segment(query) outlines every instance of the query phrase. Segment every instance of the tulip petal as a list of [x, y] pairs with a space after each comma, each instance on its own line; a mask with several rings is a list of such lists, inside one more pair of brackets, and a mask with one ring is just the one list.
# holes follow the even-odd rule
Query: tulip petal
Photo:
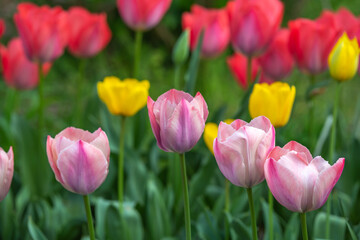
[[290, 142], [286, 144], [283, 148], [291, 151], [295, 151], [299, 154], [303, 156], [302, 159], [304, 162], [309, 163], [313, 160], [312, 156], [310, 152], [306, 147], [295, 141], [290, 141]]
[[59, 170], [57, 166], [57, 160], [58, 158], [56, 148], [56, 141], [52, 138], [49, 135], [47, 138], [46, 149], [49, 163], [55, 175], [56, 180], [61, 183], [63, 183], [63, 181]]
[[0, 192], [0, 202], [4, 199], [8, 192], [9, 191], [13, 176], [14, 166], [13, 151], [11, 146], [7, 154], [1, 147], [0, 150], [0, 187], [1, 185]]
[[98, 136], [90, 143], [90, 144], [98, 148], [102, 151], [108, 162], [109, 162], [110, 158], [110, 148], [108, 139], [106, 133], [99, 128], [99, 129], [94, 132], [93, 134]]
[[167, 151], [167, 149], [163, 146], [160, 135], [160, 127], [156, 120], [156, 118], [154, 114], [154, 106], [155, 102], [152, 100], [150, 96], [148, 96], [147, 106], [148, 110], [148, 113], [152, 130], [157, 141], [159, 148], [165, 151]]

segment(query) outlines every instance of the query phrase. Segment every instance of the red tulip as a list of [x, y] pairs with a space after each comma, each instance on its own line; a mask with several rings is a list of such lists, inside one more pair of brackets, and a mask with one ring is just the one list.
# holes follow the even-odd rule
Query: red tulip
[[269, 76], [271, 78], [276, 80], [280, 80], [286, 77], [291, 71], [293, 67], [293, 58], [289, 50], [289, 37], [290, 33], [288, 29], [284, 29], [277, 32], [271, 44], [265, 53], [265, 54], [258, 58], [258, 60], [265, 75]]
[[336, 40], [336, 31], [330, 27], [312, 20], [304, 19], [297, 19], [289, 22], [290, 35], [289, 40], [289, 48], [299, 68], [303, 71], [310, 74], [317, 74], [322, 72], [327, 69], [327, 59], [330, 52]]
[[[227, 62], [230, 69], [234, 77], [237, 81], [240, 86], [244, 89], [248, 89], [247, 75], [246, 77], [247, 67], [247, 59], [245, 56], [238, 53], [236, 53], [232, 56], [227, 58]], [[260, 70], [260, 67], [257, 59], [253, 57], [251, 65], [251, 75], [252, 81], [255, 81], [256, 77]], [[261, 74], [259, 81], [260, 83], [264, 82], [269, 83], [273, 82], [271, 79]]]
[[203, 39], [201, 55], [205, 57], [214, 57], [220, 54], [224, 51], [228, 44], [230, 40], [230, 33], [228, 17], [227, 13], [225, 9], [207, 9], [195, 4], [191, 8], [191, 13], [184, 13], [182, 17], [182, 25], [183, 29], [190, 29], [190, 46], [192, 50], [195, 49], [201, 32], [204, 28], [204, 37]]
[[25, 52], [27, 56], [31, 61], [35, 61], [43, 63], [46, 62], [50, 62], [61, 56], [66, 45], [68, 37], [67, 28], [67, 14], [59, 7], [50, 8], [49, 6], [37, 6], [32, 3], [26, 3], [28, 2], [17, 5], [18, 12], [14, 16], [14, 20], [20, 36], [23, 43]]
[[152, 28], [159, 23], [162, 18], [170, 6], [172, 0], [117, 0], [117, 4], [119, 12], [122, 18], [129, 27], [135, 30], [148, 30]]
[[277, 0], [238, 0], [229, 3], [227, 7], [229, 12], [230, 19], [231, 35], [232, 43], [235, 50], [241, 52], [247, 56], [254, 56], [259, 55], [264, 52], [275, 34], [278, 30], [282, 20], [283, 14], [283, 5], [281, 1]]
[[1, 38], [5, 31], [5, 24], [3, 19], [0, 19], [0, 38]]
[[[8, 47], [6, 48], [2, 46], [0, 48], [1, 63], [1, 67], [3, 70], [3, 76], [5, 80], [6, 84], [17, 89], [22, 90], [27, 89], [31, 89], [37, 86], [39, 80], [38, 73], [38, 68], [37, 64], [32, 62], [28, 60], [24, 52], [23, 46], [21, 41], [18, 37], [9, 42]], [[49, 71], [51, 64], [46, 62], [43, 66], [43, 73], [45, 74]]]
[[106, 19], [106, 13], [98, 14], [92, 14], [85, 9], [81, 7], [72, 7], [68, 12], [69, 26], [69, 49], [72, 54], [79, 57], [90, 57], [95, 55], [99, 52], [104, 49], [109, 42], [111, 38], [111, 32], [107, 24]]

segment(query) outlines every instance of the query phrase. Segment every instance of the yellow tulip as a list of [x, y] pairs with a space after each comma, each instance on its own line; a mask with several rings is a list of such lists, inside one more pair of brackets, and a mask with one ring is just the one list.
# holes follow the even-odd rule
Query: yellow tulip
[[287, 83], [279, 82], [275, 82], [270, 85], [266, 83], [255, 84], [253, 91], [250, 96], [249, 103], [249, 111], [252, 118], [254, 118], [262, 115], [268, 118], [275, 127], [281, 127], [287, 124], [289, 120], [293, 105], [296, 91], [295, 86], [290, 87]]
[[[204, 135], [203, 134], [204, 141], [209, 150], [214, 154], [213, 149], [213, 144], [214, 140], [217, 136], [218, 130], [218, 125], [214, 123], [210, 122], [205, 124]], [[233, 119], [228, 119], [224, 121], [224, 122], [228, 124], [232, 123], [235, 120]]]
[[135, 79], [124, 79], [122, 82], [119, 78], [112, 76], [105, 78], [103, 82], [98, 82], [97, 89], [99, 97], [106, 105], [111, 114], [116, 115], [131, 116], [135, 114], [142, 108], [146, 105], [149, 93], [148, 92], [150, 84], [147, 80], [139, 81]]
[[330, 73], [333, 78], [338, 81], [346, 81], [352, 79], [356, 73], [358, 68], [359, 56], [359, 46], [356, 38], [352, 38], [354, 39], [350, 40], [345, 32], [339, 39], [331, 51], [328, 58], [328, 62]]

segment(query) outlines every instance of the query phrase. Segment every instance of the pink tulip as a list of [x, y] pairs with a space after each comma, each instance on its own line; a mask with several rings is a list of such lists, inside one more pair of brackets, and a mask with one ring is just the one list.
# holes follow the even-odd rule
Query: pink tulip
[[215, 57], [221, 54], [226, 48], [230, 40], [230, 31], [228, 17], [227, 13], [225, 9], [207, 9], [196, 4], [191, 7], [191, 13], [184, 13], [182, 17], [182, 25], [183, 29], [190, 29], [190, 46], [193, 51], [195, 49], [202, 30], [205, 30], [204, 35], [201, 52], [201, 55], [208, 58]]
[[0, 19], [0, 40], [5, 31], [5, 24], [3, 19]]
[[159, 148], [167, 152], [173, 152], [182, 153], [190, 151], [196, 144], [200, 138], [204, 130], [206, 120], [208, 116], [208, 110], [206, 102], [200, 93], [197, 93], [195, 97], [193, 97], [189, 94], [178, 90], [172, 89], [160, 96], [155, 103], [149, 96], [147, 104], [149, 117], [153, 132], [156, 138]]
[[282, 2], [278, 0], [238, 0], [234, 1], [230, 1], [227, 6], [230, 18], [231, 36], [233, 46], [235, 50], [241, 52], [247, 56], [257, 56], [264, 52], [278, 30], [282, 20], [284, 8]]
[[21, 3], [17, 6], [18, 11], [14, 16], [14, 20], [24, 47], [25, 52], [29, 60], [43, 63], [46, 62], [51, 62], [63, 54], [63, 51], [67, 43], [68, 37], [67, 14], [63, 11], [61, 7], [57, 7], [51, 8], [47, 6], [43, 6], [39, 7], [32, 3], [24, 2], [26, 3]]
[[9, 151], [6, 153], [0, 146], [0, 202], [5, 198], [8, 193], [12, 181], [14, 168], [14, 157], [12, 147], [10, 147]]
[[72, 192], [84, 195], [94, 192], [104, 181], [108, 173], [110, 150], [108, 139], [106, 134], [100, 128], [93, 133], [72, 127], [70, 127], [57, 134], [54, 139], [48, 136], [47, 141], [47, 154], [50, 165], [55, 175], [57, 181], [61, 183], [63, 187]]
[[[23, 46], [20, 38], [15, 38], [10, 41], [7, 48], [0, 46], [0, 50], [1, 66], [6, 84], [19, 90], [31, 89], [37, 86], [39, 81], [38, 70], [38, 65], [28, 60], [24, 52]], [[45, 76], [51, 67], [51, 63], [45, 63], [42, 67]]]
[[300, 69], [304, 72], [310, 74], [318, 74], [326, 70], [328, 65], [327, 63], [328, 57], [330, 52], [333, 47], [336, 40], [336, 31], [329, 26], [322, 24], [318, 22], [306, 19], [297, 19], [289, 22], [290, 37], [289, 38], [289, 49], [293, 56], [295, 61]]
[[69, 9], [68, 16], [69, 22], [71, 23], [69, 26], [69, 49], [72, 54], [79, 57], [90, 57], [95, 55], [105, 48], [109, 42], [111, 38], [111, 32], [107, 24], [106, 19], [106, 13], [98, 14], [93, 14], [89, 12], [84, 8], [80, 7], [73, 7]]
[[221, 122], [219, 126], [217, 138], [214, 141], [213, 147], [216, 160], [220, 170], [227, 179], [235, 185], [246, 188], [250, 188], [260, 183], [264, 180], [264, 164], [267, 157], [275, 145], [275, 129], [271, 124], [270, 120], [263, 116], [259, 116], [248, 123], [239, 119], [229, 124]]
[[266, 75], [272, 79], [276, 80], [280, 80], [284, 78], [289, 75], [292, 70], [294, 61], [292, 56], [289, 50], [289, 38], [290, 32], [286, 29], [282, 29], [276, 34], [272, 42], [269, 47], [264, 54], [258, 58], [261, 67], [265, 75]]
[[172, 0], [117, 0], [117, 6], [120, 14], [122, 18], [128, 26], [134, 30], [148, 30], [152, 28], [158, 24], [170, 6]]
[[264, 167], [266, 181], [272, 193], [278, 202], [288, 209], [292, 211], [301, 213], [318, 209], [325, 203], [332, 189], [340, 177], [344, 167], [345, 159], [341, 158], [332, 166], [320, 156], [313, 158], [308, 149], [299, 143], [292, 141], [285, 145], [283, 148], [277, 147], [270, 153]]

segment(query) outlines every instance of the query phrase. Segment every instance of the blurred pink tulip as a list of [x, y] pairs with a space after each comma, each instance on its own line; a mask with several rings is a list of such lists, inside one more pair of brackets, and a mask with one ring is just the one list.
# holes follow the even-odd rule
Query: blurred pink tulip
[[206, 102], [200, 93], [197, 93], [194, 98], [190, 94], [173, 89], [159, 96], [155, 103], [149, 96], [147, 104], [149, 117], [153, 132], [156, 138], [159, 148], [167, 152], [171, 152], [184, 153], [190, 151], [196, 144], [200, 138], [204, 130], [206, 120], [208, 116], [208, 110]]
[[292, 70], [294, 62], [293, 58], [289, 50], [289, 37], [290, 33], [288, 29], [283, 29], [278, 31], [269, 47], [264, 54], [258, 58], [259, 63], [264, 74], [272, 79], [276, 80], [280, 80], [284, 78], [289, 75]]
[[3, 19], [0, 19], [0, 40], [5, 31], [5, 24]]
[[[249, 87], [248, 85], [246, 73], [247, 71], [247, 58], [243, 55], [239, 53], [235, 53], [234, 55], [227, 58], [227, 63], [234, 77], [238, 83], [243, 89], [247, 89]], [[260, 68], [258, 61], [256, 58], [252, 58], [251, 69], [251, 74], [252, 82], [256, 80], [257, 75], [261, 69]], [[273, 81], [262, 73], [261, 73], [259, 81], [259, 83], [267, 82], [265, 83], [272, 83]]]
[[336, 31], [330, 26], [325, 25], [318, 22], [306, 19], [298, 19], [289, 22], [290, 37], [289, 38], [289, 47], [291, 54], [292, 54], [297, 65], [303, 72], [310, 74], [318, 74], [326, 70], [328, 65], [327, 62], [329, 54], [335, 43], [336, 39]]
[[[0, 46], [0, 50], [1, 66], [6, 84], [19, 90], [31, 89], [37, 86], [39, 81], [38, 71], [38, 67], [36, 63], [31, 62], [25, 55], [21, 39], [15, 38], [10, 41], [7, 48]], [[51, 63], [45, 63], [42, 67], [44, 75], [46, 75], [51, 67]]]
[[122, 18], [127, 25], [134, 30], [148, 30], [152, 28], [158, 24], [166, 12], [169, 8], [172, 0], [117, 0], [117, 6], [120, 14]]
[[332, 166], [320, 156], [313, 158], [308, 149], [299, 143], [292, 141], [285, 145], [283, 148], [277, 147], [270, 153], [264, 167], [266, 181], [272, 193], [277, 201], [288, 209], [292, 211], [301, 213], [318, 209], [325, 203], [332, 189], [340, 177], [344, 167], [345, 159], [341, 158]]
[[59, 7], [50, 8], [49, 6], [37, 6], [32, 3], [24, 2], [26, 3], [21, 3], [17, 6], [18, 11], [14, 16], [14, 20], [24, 47], [25, 52], [29, 60], [43, 63], [47, 62], [51, 62], [62, 55], [68, 40], [68, 35], [67, 14]]
[[222, 122], [220, 123], [217, 137], [214, 141], [213, 147], [216, 160], [220, 170], [227, 179], [235, 185], [246, 188], [250, 188], [260, 183], [264, 180], [264, 164], [267, 157], [275, 145], [275, 129], [271, 124], [270, 120], [263, 116], [259, 116], [248, 123], [239, 119], [229, 124]]
[[201, 56], [208, 58], [215, 57], [221, 54], [226, 48], [230, 40], [230, 31], [228, 17], [226, 9], [207, 9], [196, 4], [191, 7], [191, 13], [184, 13], [182, 17], [182, 25], [183, 29], [190, 29], [190, 46], [193, 51], [195, 49], [202, 30], [205, 30], [204, 35], [201, 52]]
[[282, 2], [278, 0], [237, 0], [235, 1], [230, 1], [227, 6], [230, 18], [231, 36], [233, 46], [235, 50], [240, 52], [247, 56], [256, 56], [262, 54], [270, 43], [280, 26], [282, 20], [284, 8]]
[[54, 139], [48, 136], [47, 141], [47, 154], [50, 165], [58, 182], [59, 182], [69, 191], [83, 195], [89, 194], [95, 191], [104, 181], [108, 173], [110, 150], [108, 139], [105, 132], [99, 129], [93, 133], [72, 127], [70, 127], [57, 134]]
[[69, 49], [72, 54], [79, 57], [91, 57], [95, 55], [105, 48], [109, 42], [111, 38], [111, 32], [108, 26], [105, 13], [99, 14], [93, 14], [88, 11], [84, 8], [80, 7], [71, 7], [68, 12], [69, 26]]
[[10, 147], [9, 151], [6, 153], [0, 146], [0, 202], [5, 198], [8, 193], [12, 181], [14, 168], [14, 157], [12, 147]]

